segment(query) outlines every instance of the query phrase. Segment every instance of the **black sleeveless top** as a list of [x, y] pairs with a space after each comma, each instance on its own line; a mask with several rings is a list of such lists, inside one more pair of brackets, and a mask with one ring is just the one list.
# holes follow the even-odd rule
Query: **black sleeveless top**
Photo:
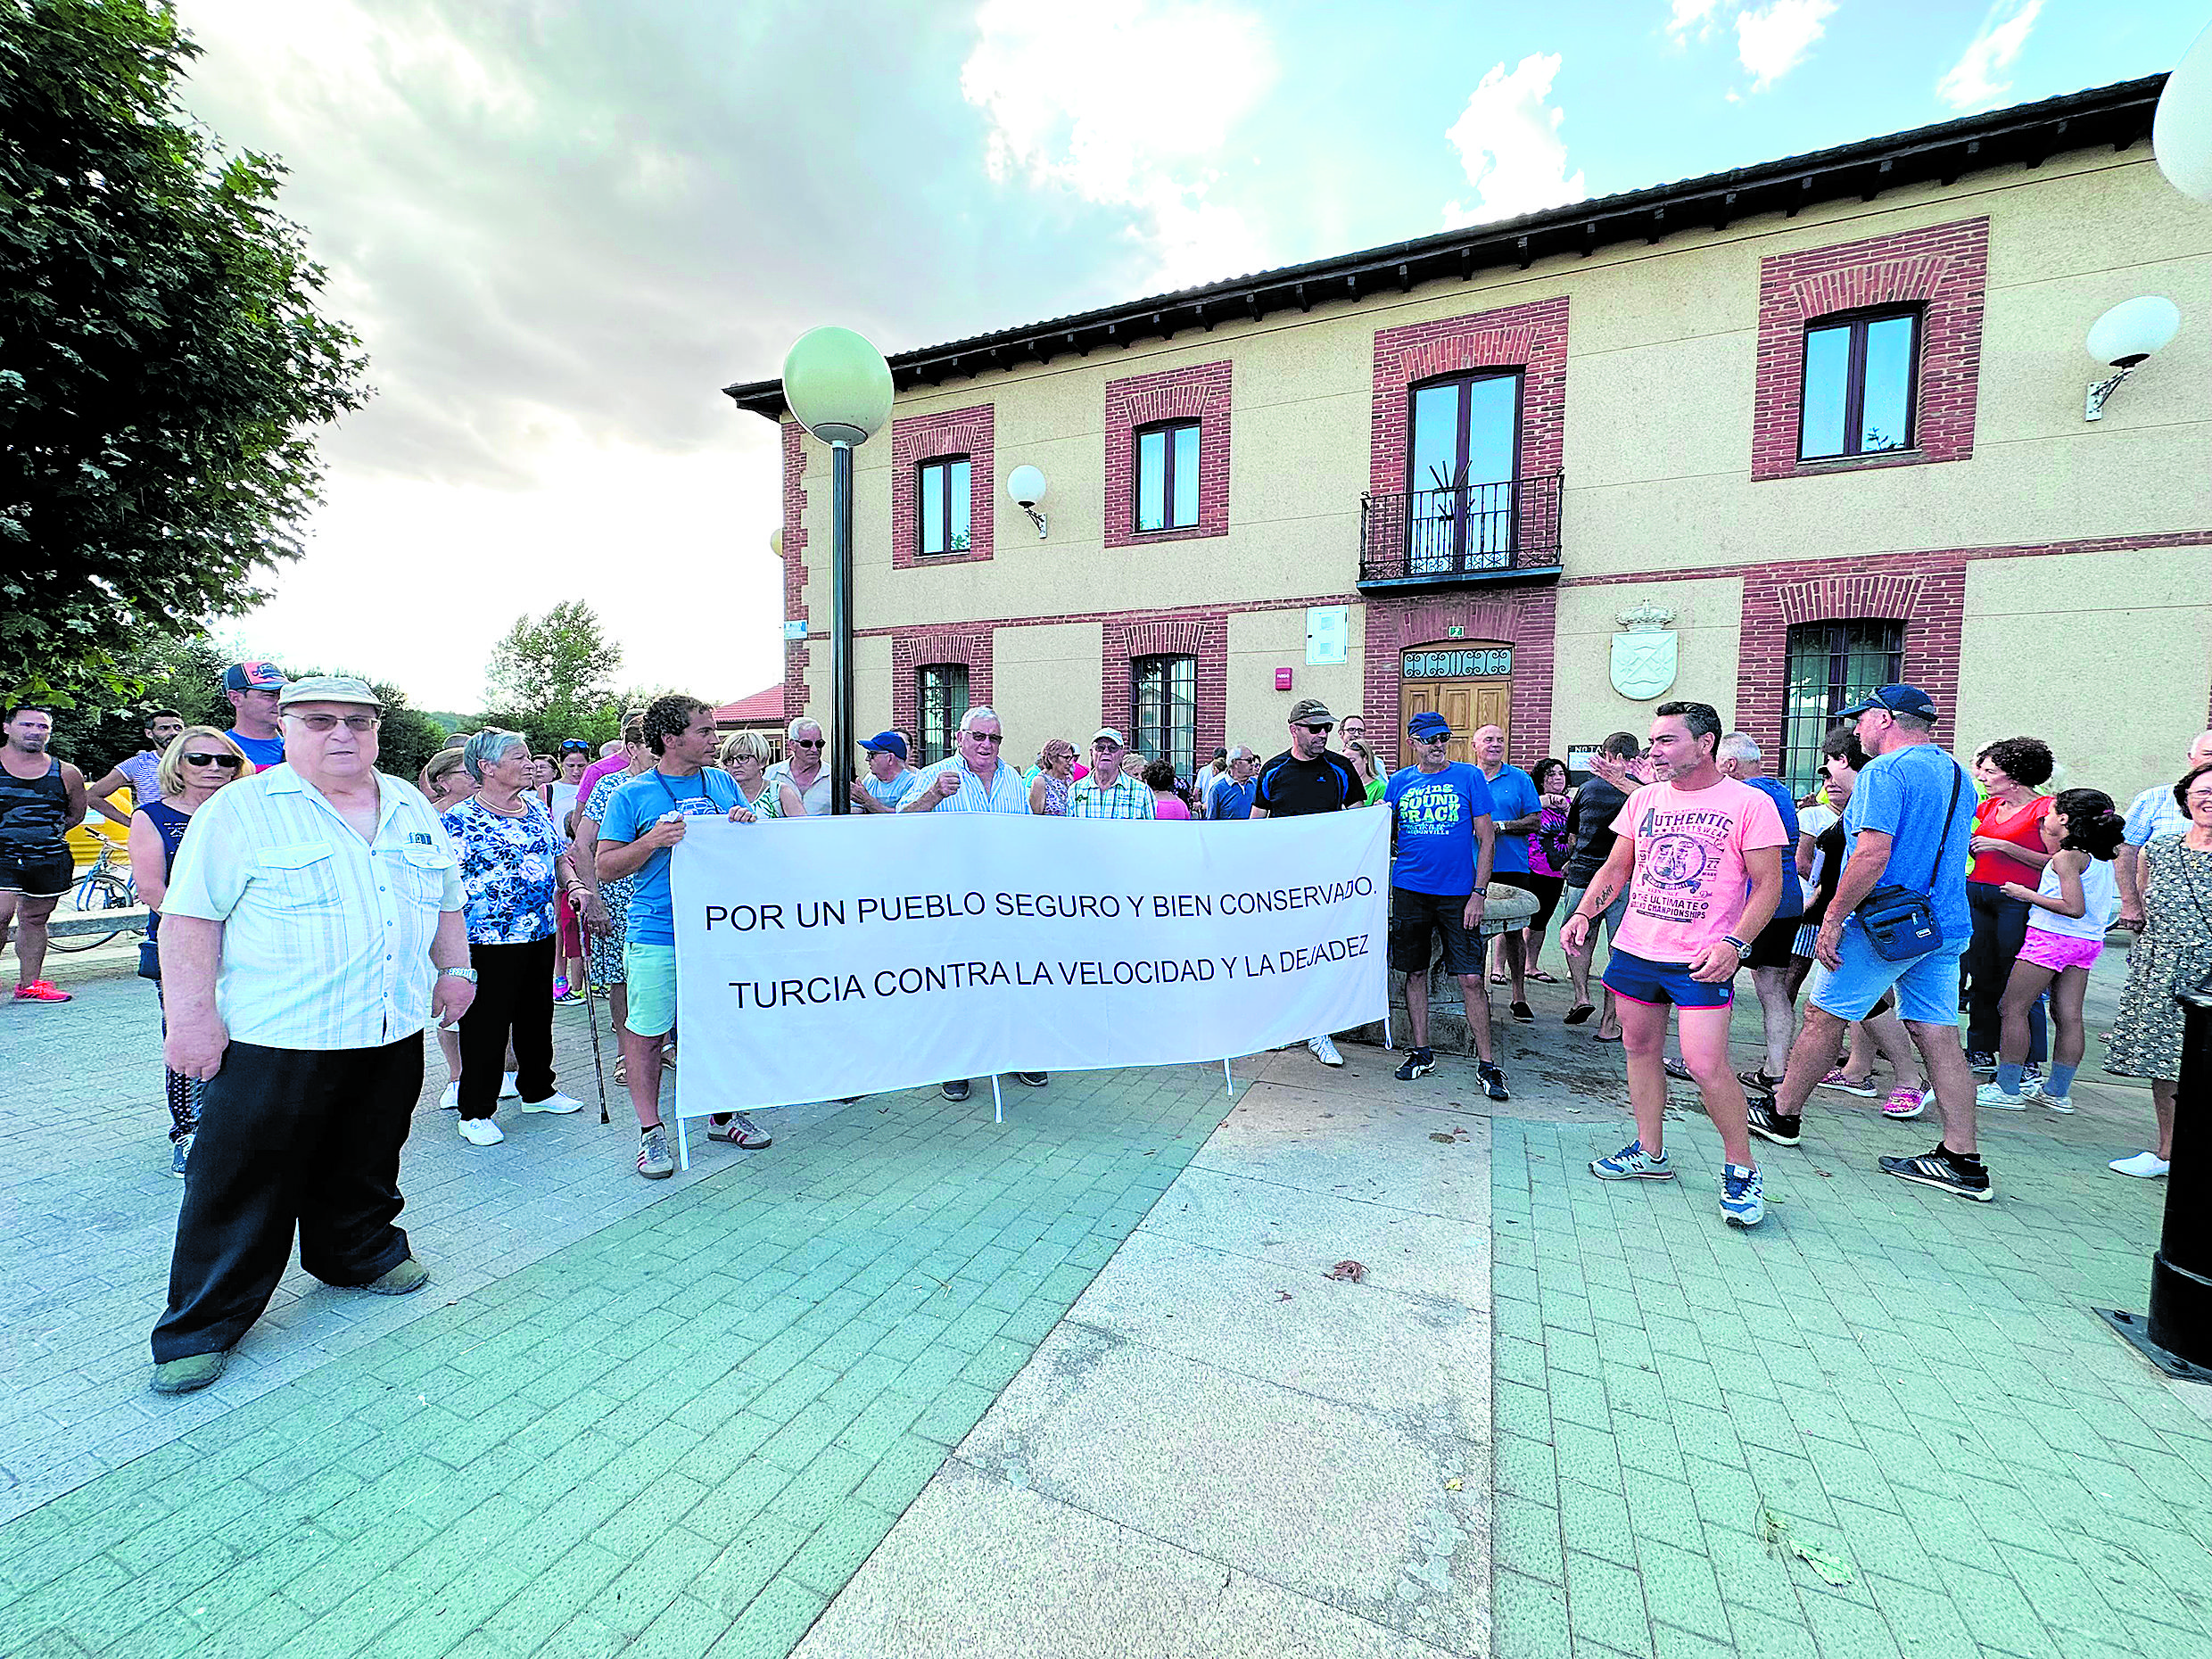
[[28, 860], [50, 859], [69, 855], [64, 830], [68, 803], [59, 760], [49, 757], [49, 769], [42, 778], [26, 780], [0, 766], [0, 849], [17, 858]]
[[[161, 838], [164, 861], [163, 876], [165, 880], [174, 867], [177, 853], [193, 815], [176, 808], [164, 800], [153, 800], [140, 805], [136, 810], [154, 825]], [[150, 911], [148, 918], [146, 937], [150, 939], [157, 937], [161, 918], [158, 911]]]

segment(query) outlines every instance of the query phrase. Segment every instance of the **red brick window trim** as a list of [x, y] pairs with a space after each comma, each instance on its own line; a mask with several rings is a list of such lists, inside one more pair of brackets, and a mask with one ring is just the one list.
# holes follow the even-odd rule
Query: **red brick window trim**
[[[995, 478], [995, 409], [990, 404], [965, 409], [895, 419], [892, 427], [893, 567], [902, 569], [989, 560], [994, 555]], [[967, 458], [970, 471], [970, 520], [967, 549], [929, 554], [920, 553], [920, 468], [925, 462]]]
[[[1132, 616], [1107, 619], [1102, 625], [1102, 724], [1119, 730], [1129, 739], [1135, 706], [1135, 664], [1142, 658], [1187, 656], [1195, 659], [1195, 748], [1199, 769], [1209, 763], [1214, 749], [1226, 744], [1227, 614], [1224, 610], [1158, 617]], [[1079, 752], [1087, 752], [1088, 731], [1077, 736]]]
[[[1229, 482], [1232, 450], [1231, 401], [1232, 365], [1224, 360], [1110, 382], [1106, 386], [1104, 424], [1106, 451], [1102, 545], [1112, 548], [1226, 535], [1229, 526]], [[1138, 433], [1170, 423], [1192, 421], [1200, 424], [1197, 524], [1142, 532], [1136, 530], [1135, 497]]]
[[892, 635], [892, 724], [918, 744], [921, 738], [919, 727], [920, 670], [925, 666], [957, 664], [967, 667], [969, 707], [990, 705], [993, 692], [993, 646], [990, 630], [912, 629], [898, 631]]
[[[1823, 473], [1969, 459], [1972, 454], [1986, 274], [1988, 220], [1977, 219], [1762, 260], [1751, 475], [1755, 482]], [[1808, 326], [1853, 314], [1917, 310], [1919, 318], [1911, 418], [1911, 449], [1800, 459]]]
[[1520, 371], [1521, 391], [1517, 466], [1521, 477], [1548, 476], [1562, 469], [1569, 301], [1563, 296], [1485, 312], [1381, 330], [1374, 336], [1374, 374], [1371, 423], [1371, 492], [1381, 497], [1407, 492], [1412, 390], [1415, 385], [1484, 371]]

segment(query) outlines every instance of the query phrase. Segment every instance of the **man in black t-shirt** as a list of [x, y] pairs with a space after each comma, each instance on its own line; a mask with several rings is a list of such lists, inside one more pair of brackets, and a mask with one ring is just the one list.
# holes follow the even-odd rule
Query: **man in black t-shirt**
[[[1322, 701], [1308, 697], [1292, 706], [1289, 718], [1291, 748], [1265, 763], [1257, 776], [1255, 802], [1250, 815], [1254, 821], [1272, 817], [1293, 817], [1353, 808], [1366, 805], [1366, 790], [1350, 762], [1325, 747], [1335, 719]], [[1308, 1039], [1308, 1050], [1325, 1066], [1340, 1067], [1344, 1063], [1329, 1033]]]

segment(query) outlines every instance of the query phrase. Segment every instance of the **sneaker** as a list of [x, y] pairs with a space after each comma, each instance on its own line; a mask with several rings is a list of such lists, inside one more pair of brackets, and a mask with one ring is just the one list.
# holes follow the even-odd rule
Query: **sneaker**
[[527, 1113], [531, 1112], [565, 1115], [582, 1110], [582, 1102], [560, 1092], [557, 1091], [546, 1098], [536, 1102], [523, 1101], [518, 1110]]
[[442, 1110], [457, 1110], [458, 1104], [458, 1081], [455, 1080], [449, 1083], [442, 1092], [439, 1101], [439, 1108]]
[[1737, 1079], [1749, 1094], [1771, 1094], [1778, 1089], [1782, 1080], [1781, 1077], [1767, 1075], [1761, 1067], [1737, 1073]]
[[502, 1081], [498, 1098], [502, 1099], [518, 1098], [518, 1089], [516, 1082], [516, 1074], [513, 1072], [504, 1072], [502, 1077]]
[[772, 1137], [764, 1132], [745, 1112], [735, 1112], [709, 1128], [709, 1138], [723, 1141], [741, 1150], [759, 1150], [772, 1144]]
[[409, 1294], [419, 1290], [429, 1283], [431, 1276], [422, 1264], [410, 1255], [385, 1274], [362, 1288], [371, 1294], [392, 1296]]
[[483, 1147], [499, 1143], [505, 1139], [503, 1132], [491, 1118], [459, 1119], [458, 1128], [461, 1137], [476, 1146]]
[[182, 1394], [205, 1388], [219, 1378], [227, 1364], [228, 1352], [197, 1354], [155, 1365], [151, 1384], [153, 1392], [164, 1394]]
[[1028, 1086], [1036, 1087], [1044, 1087], [1049, 1084], [1049, 1073], [1043, 1071], [1018, 1071], [1015, 1075], [1019, 1081]]
[[1985, 1167], [1978, 1158], [1963, 1159], [1940, 1144], [1927, 1154], [1908, 1157], [1879, 1157], [1878, 1163], [1884, 1171], [1903, 1180], [1932, 1187], [1978, 1201], [1989, 1201], [1995, 1196]]
[[172, 1176], [181, 1179], [185, 1176], [194, 1137], [194, 1134], [187, 1134], [172, 1143], [172, 1158], [169, 1172]]
[[1919, 1118], [1923, 1115], [1926, 1105], [1926, 1091], [1900, 1087], [1890, 1092], [1882, 1107], [1883, 1115], [1890, 1119], [1902, 1120]]
[[71, 1000], [71, 995], [61, 991], [49, 981], [42, 979], [17, 986], [12, 1000], [59, 1003]]
[[1994, 1109], [2012, 1110], [2024, 1110], [2027, 1102], [2025, 1094], [2008, 1091], [1993, 1080], [1980, 1085], [1976, 1093], [1975, 1104], [1978, 1109]]
[[1478, 1077], [1488, 1098], [1495, 1102], [1504, 1102], [1509, 1098], [1502, 1069], [1495, 1062], [1479, 1061], [1477, 1066]]
[[1663, 1060], [1663, 1069], [1669, 1077], [1684, 1082], [1694, 1082], [1694, 1076], [1686, 1064], [1677, 1059], [1668, 1058]]
[[2128, 1159], [2111, 1160], [2107, 1167], [2116, 1172], [2136, 1178], [2157, 1178], [2167, 1176], [2171, 1167], [2168, 1160], [2160, 1158], [2153, 1151], [2146, 1151]]
[[1856, 1079], [1849, 1077], [1839, 1068], [1829, 1071], [1820, 1082], [1818, 1086], [1836, 1090], [1865, 1098], [1873, 1098], [1879, 1093], [1870, 1076]]
[[940, 1093], [945, 1100], [957, 1102], [968, 1101], [970, 1092], [970, 1083], [969, 1079], [962, 1078], [945, 1082], [940, 1085]]
[[668, 1178], [675, 1172], [676, 1163], [671, 1152], [664, 1126], [656, 1124], [641, 1130], [640, 1145], [637, 1161], [639, 1174], [648, 1179]]
[[2052, 1112], [2069, 1115], [2075, 1113], [2076, 1108], [2068, 1095], [2052, 1095], [2046, 1093], [2039, 1095], [2040, 1104]]
[[583, 995], [572, 989], [554, 997], [554, 1006], [583, 1006], [588, 999]]
[[1592, 1160], [1589, 1165], [1590, 1171], [1602, 1180], [1672, 1180], [1676, 1173], [1664, 1153], [1655, 1155], [1645, 1152], [1639, 1139], [1631, 1142], [1614, 1156]]
[[1993, 1052], [1969, 1050], [1966, 1055], [1969, 1069], [1977, 1072], [1993, 1072], [1997, 1063], [1997, 1055]]
[[1724, 1162], [1721, 1176], [1721, 1210], [1728, 1225], [1746, 1228], [1759, 1225], [1764, 1215], [1762, 1175], [1755, 1167], [1744, 1167]]
[[2024, 1065], [2021, 1093], [2031, 1097], [2039, 1096], [2043, 1092], [2042, 1086], [2044, 1077], [2044, 1068], [2037, 1062], [2029, 1061]]
[[1397, 1080], [1409, 1082], [1427, 1074], [1436, 1069], [1432, 1048], [1422, 1047], [1410, 1051], [1392, 1074]]
[[1343, 1066], [1344, 1061], [1329, 1035], [1321, 1035], [1309, 1039], [1307, 1045], [1315, 1057], [1325, 1066], [1335, 1068]]
[[1774, 1110], [1774, 1096], [1770, 1095], [1747, 1102], [1747, 1127], [1751, 1132], [1778, 1145], [1796, 1146], [1801, 1143], [1802, 1117], [1785, 1117]]
[[1525, 1022], [1532, 1021], [1535, 1016], [1530, 1004], [1523, 1001], [1514, 1001], [1509, 1005], [1509, 1011], [1515, 1019]]

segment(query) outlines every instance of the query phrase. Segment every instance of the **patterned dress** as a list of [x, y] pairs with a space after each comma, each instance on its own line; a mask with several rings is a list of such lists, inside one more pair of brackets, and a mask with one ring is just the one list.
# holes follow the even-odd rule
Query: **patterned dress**
[[2202, 984], [2212, 972], [2212, 854], [2190, 848], [2178, 834], [2154, 838], [2142, 852], [2149, 874], [2145, 928], [2129, 951], [2130, 970], [2116, 1022], [2106, 1040], [2106, 1071], [2120, 1076], [2176, 1081], [2180, 1076], [2184, 1019], [2174, 994]]
[[[627, 982], [623, 959], [629, 907], [638, 878], [634, 875], [600, 882], [599, 892], [608, 917], [607, 928], [593, 928], [589, 934], [589, 970], [593, 985], [605, 988]], [[596, 824], [603, 824], [615, 793], [636, 776], [623, 769], [599, 778], [578, 813], [579, 818], [590, 818]]]
[[1044, 815], [1067, 816], [1072, 780], [1064, 780], [1047, 772], [1041, 774], [1044, 780]]

